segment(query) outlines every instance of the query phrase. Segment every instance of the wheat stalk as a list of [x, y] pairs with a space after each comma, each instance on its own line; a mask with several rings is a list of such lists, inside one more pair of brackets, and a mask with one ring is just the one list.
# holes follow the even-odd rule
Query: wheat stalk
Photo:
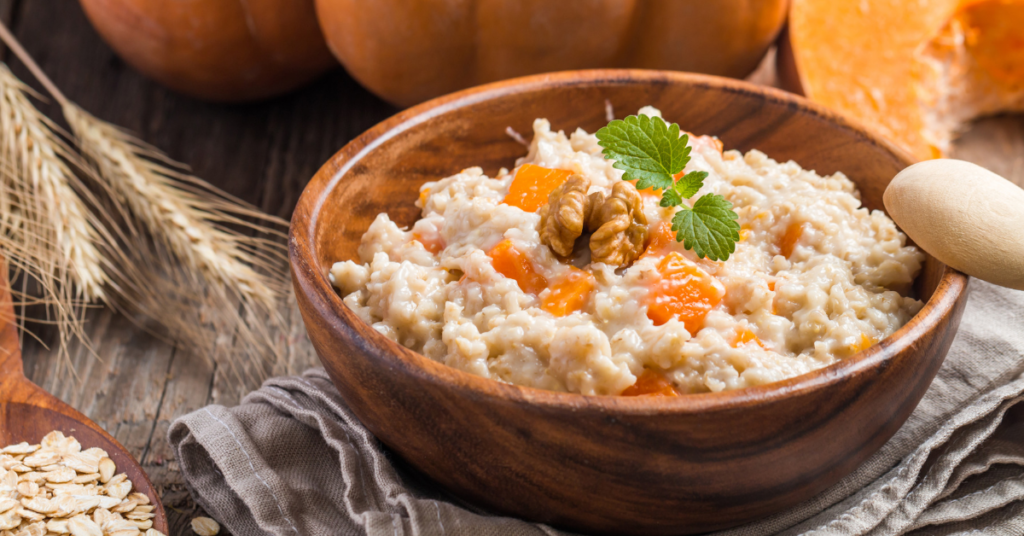
[[[175, 284], [156, 293], [148, 292], [149, 288], [137, 288], [132, 297], [135, 305], [180, 334], [187, 334], [194, 347], [207, 352], [217, 332], [233, 333], [247, 354], [258, 357], [276, 348], [269, 334], [272, 326], [280, 325], [279, 305], [288, 288], [286, 250], [282, 242], [287, 222], [264, 214], [229, 197], [196, 178], [174, 170], [164, 155], [125, 132], [92, 116], [68, 101], [63, 107], [64, 114], [84, 154], [95, 163], [105, 186], [117, 200], [125, 205], [137, 224], [156, 244], [135, 244], [141, 263], [162, 267], [160, 277]], [[206, 320], [179, 310], [167, 319], [168, 296], [177, 304], [187, 304], [194, 312], [207, 312]], [[194, 326], [208, 324], [205, 335]], [[231, 226], [246, 228], [251, 234], [244, 234]], [[249, 223], [253, 219], [263, 220], [267, 225]]]
[[28, 237], [42, 238], [50, 234], [56, 263], [72, 277], [79, 292], [88, 300], [101, 300], [105, 298], [103, 287], [107, 279], [97, 244], [100, 240], [95, 219], [78, 194], [85, 189], [66, 163], [75, 159], [73, 154], [54, 132], [52, 123], [32, 105], [25, 93], [27, 88], [12, 74], [6, 65], [0, 65], [0, 128], [3, 135], [3, 144], [0, 148], [0, 160], [11, 164], [15, 174], [22, 178], [15, 183], [11, 195], [21, 201], [22, 226], [35, 225], [48, 228], [52, 233], [29, 234]]
[[[116, 237], [94, 224], [109, 262], [85, 249], [73, 250], [71, 259], [97, 260], [107, 271], [86, 271], [81, 285], [87, 297], [103, 298], [104, 282], [112, 297], [104, 301], [127, 313], [140, 313], [165, 327], [169, 339], [203, 355], [217, 354], [226, 337], [232, 337], [230, 358], [243, 354], [253, 359], [247, 363], [235, 358], [228, 361], [239, 379], [262, 380], [269, 364], [263, 358], [270, 354], [279, 361], [283, 354], [272, 333], [283, 324], [278, 311], [290, 287], [287, 268], [286, 221], [265, 214], [181, 170], [182, 166], [126, 132], [85, 112], [62, 94], [1, 22], [0, 37], [60, 105], [80, 150], [95, 167], [81, 166], [102, 190], [126, 229], [110, 226]], [[34, 198], [21, 196], [17, 190], [0, 190], [0, 210]], [[0, 215], [0, 228], [24, 227], [13, 210], [9, 223], [6, 215]], [[76, 155], [63, 143], [51, 152], [71, 161]], [[97, 213], [110, 222], [108, 213], [96, 202]], [[36, 111], [36, 116], [46, 127], [56, 127]], [[57, 290], [69, 288], [56, 279], [51, 286]], [[63, 237], [80, 238], [84, 235], [64, 233]], [[85, 262], [73, 266], [81, 271]], [[10, 74], [10, 80], [25, 88]], [[59, 193], [73, 194], [76, 188]]]
[[[76, 137], [80, 148], [97, 166], [106, 185], [130, 210], [141, 222], [150, 235], [159, 240], [185, 265], [196, 271], [211, 285], [224, 285], [237, 289], [244, 300], [272, 309], [281, 295], [282, 285], [260, 274], [253, 267], [275, 270], [258, 256], [265, 243], [218, 225], [222, 223], [242, 224], [244, 220], [232, 212], [239, 212], [244, 216], [255, 216], [257, 211], [242, 207], [234, 208], [222, 198], [201, 196], [180, 181], [181, 174], [149, 156], [163, 156], [121, 130], [99, 120], [69, 102], [64, 108], [65, 117]], [[264, 216], [275, 223], [287, 226], [285, 222]], [[264, 232], [274, 232], [260, 228]]]
[[81, 161], [58, 134], [55, 126], [33, 106], [27, 95], [30, 90], [4, 65], [0, 64], [0, 207], [3, 213], [0, 223], [0, 250], [16, 274], [24, 274], [38, 286], [58, 328], [60, 356], [67, 357], [69, 343], [75, 336], [84, 340], [83, 315], [85, 302], [106, 299], [105, 285], [109, 281], [107, 264], [100, 250], [106, 238], [103, 224], [82, 198], [89, 195], [69, 164]]

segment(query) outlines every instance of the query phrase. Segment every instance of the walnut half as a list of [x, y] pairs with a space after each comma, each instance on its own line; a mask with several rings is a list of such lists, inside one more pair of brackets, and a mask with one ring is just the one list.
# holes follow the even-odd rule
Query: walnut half
[[566, 257], [572, 254], [575, 241], [586, 229], [593, 232], [590, 240], [591, 260], [617, 266], [629, 264], [642, 253], [647, 236], [647, 221], [643, 211], [642, 198], [633, 185], [625, 182], [616, 183], [610, 195], [600, 192], [587, 195], [591, 181], [582, 175], [574, 174], [549, 194], [548, 203], [539, 210], [540, 220], [539, 230], [542, 243], [548, 245], [556, 254]]
[[602, 262], [610, 265], [621, 266], [631, 263], [643, 252], [647, 234], [647, 221], [643, 211], [642, 197], [633, 185], [623, 181], [615, 184], [610, 195], [605, 196], [603, 192], [597, 192], [590, 196], [591, 205], [591, 213], [588, 219], [588, 226], [593, 232], [590, 240], [591, 258], [592, 262]]
[[591, 182], [583, 175], [573, 174], [561, 185], [549, 194], [548, 203], [538, 210], [541, 218], [539, 230], [542, 243], [546, 244], [556, 253], [562, 256], [568, 256], [572, 254], [575, 241], [582, 233], [590, 214], [590, 203], [587, 194]]

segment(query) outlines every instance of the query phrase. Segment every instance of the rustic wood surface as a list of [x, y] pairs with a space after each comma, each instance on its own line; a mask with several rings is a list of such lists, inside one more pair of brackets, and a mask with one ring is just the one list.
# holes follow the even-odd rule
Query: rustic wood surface
[[[397, 111], [359, 86], [339, 68], [293, 94], [256, 104], [222, 105], [204, 103], [168, 91], [126, 66], [91, 28], [77, 3], [70, 0], [0, 0], [0, 16], [67, 96], [97, 116], [131, 130], [172, 157], [190, 165], [196, 174], [276, 215], [288, 216], [306, 182], [332, 154], [355, 136]], [[57, 376], [58, 364], [52, 351], [30, 337], [23, 338], [25, 373], [29, 378], [96, 421], [140, 460], [157, 488], [162, 490], [172, 534], [192, 534], [186, 524], [198, 512], [183, 485], [165, 438], [171, 420], [207, 404], [234, 405], [251, 386], [240, 386], [212, 364], [138, 331], [129, 320], [102, 309], [90, 314], [89, 329], [103, 359], [97, 362], [80, 350], [71, 357], [80, 377], [76, 380]], [[1024, 186], [1024, 122], [1017, 116], [982, 119], [958, 142], [954, 156], [974, 161]], [[316, 358], [303, 334], [297, 314], [292, 315], [293, 356], [275, 372], [292, 373], [316, 364]], [[38, 88], [21, 65], [4, 54], [16, 74]], [[52, 333], [43, 327], [31, 328], [42, 341], [52, 341]], [[40, 105], [43, 110], [56, 118], [56, 106]], [[757, 79], [770, 82], [772, 78], [769, 67]]]

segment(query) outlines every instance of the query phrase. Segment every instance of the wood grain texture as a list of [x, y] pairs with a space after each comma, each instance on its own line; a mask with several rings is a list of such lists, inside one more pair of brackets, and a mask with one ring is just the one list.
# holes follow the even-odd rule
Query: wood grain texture
[[38, 444], [45, 435], [55, 430], [76, 438], [84, 448], [98, 447], [103, 449], [116, 464], [118, 473], [125, 473], [134, 485], [135, 490], [147, 495], [154, 506], [153, 528], [164, 533], [168, 532], [167, 518], [159, 495], [145, 472], [133, 456], [105, 430], [71, 407], [32, 383], [24, 376], [19, 339], [19, 332], [6, 275], [6, 267], [0, 262], [0, 447], [23, 442]]
[[967, 277], [929, 257], [915, 287], [927, 306], [905, 326], [876, 346], [821, 370], [775, 384], [727, 392], [664, 398], [587, 397], [502, 384], [443, 366], [382, 336], [345, 307], [325, 275], [333, 262], [353, 258], [361, 236], [378, 213], [385, 212], [400, 225], [410, 225], [420, 214], [413, 204], [421, 184], [478, 164], [491, 174], [526, 151], [504, 133], [507, 126], [528, 133], [533, 117], [547, 117], [555, 129], [593, 131], [604, 124], [605, 98], [623, 115], [650, 103], [690, 131], [719, 136], [727, 148], [761, 150], [779, 160], [792, 159], [823, 174], [842, 170], [859, 186], [865, 206], [882, 210], [882, 193], [889, 180], [912, 160], [897, 148], [835, 114], [783, 92], [719, 78], [649, 71], [591, 71], [537, 76], [489, 85], [431, 101], [387, 119], [343, 148], [316, 174], [295, 208], [289, 245], [296, 293], [313, 346], [350, 407], [377, 436], [410, 463], [467, 500], [493, 510], [575, 530], [607, 534], [692, 534], [738, 525], [799, 503], [835, 483], [880, 447], [909, 416], [943, 361], [966, 303]]

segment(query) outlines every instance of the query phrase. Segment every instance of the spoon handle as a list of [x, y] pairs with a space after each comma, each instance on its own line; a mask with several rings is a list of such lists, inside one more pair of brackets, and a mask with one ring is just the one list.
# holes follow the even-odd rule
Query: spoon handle
[[6, 264], [0, 258], [0, 393], [5, 392], [4, 388], [17, 382], [23, 378], [23, 368], [18, 329], [13, 306], [13, 301], [8, 280]]

